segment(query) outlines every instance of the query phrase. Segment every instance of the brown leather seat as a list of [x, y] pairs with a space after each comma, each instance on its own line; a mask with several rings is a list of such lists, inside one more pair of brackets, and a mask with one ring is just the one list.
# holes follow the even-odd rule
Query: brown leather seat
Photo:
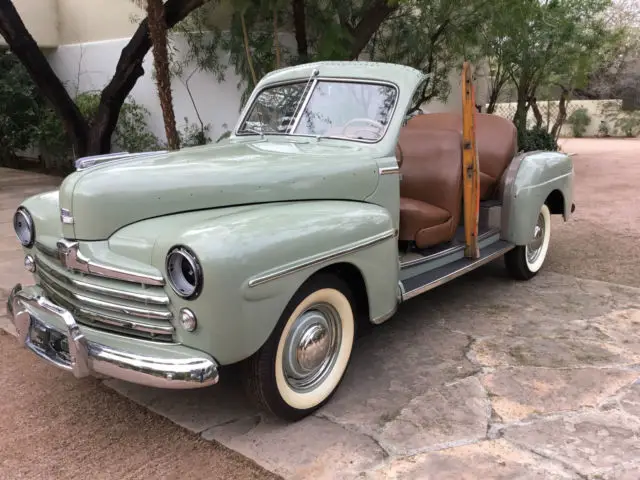
[[[480, 190], [481, 200], [486, 200], [492, 198], [501, 177], [513, 158], [517, 153], [517, 132], [514, 124], [510, 121], [496, 115], [477, 113], [476, 118], [476, 136], [480, 173]], [[403, 129], [419, 129], [424, 132], [439, 129], [453, 130], [462, 133], [462, 118], [459, 113], [433, 113], [414, 116]]]
[[399, 147], [396, 151], [401, 161], [400, 169], [402, 176], [400, 187], [400, 213], [399, 240], [412, 241], [421, 249], [451, 240], [454, 235], [460, 218], [462, 191], [461, 134], [452, 130], [428, 130], [401, 128], [399, 140]]

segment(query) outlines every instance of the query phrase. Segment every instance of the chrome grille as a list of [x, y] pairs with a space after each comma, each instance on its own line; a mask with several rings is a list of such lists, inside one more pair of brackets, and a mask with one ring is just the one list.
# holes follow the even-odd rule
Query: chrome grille
[[168, 342], [173, 341], [174, 328], [171, 322], [172, 314], [168, 307], [170, 301], [162, 287], [145, 285], [72, 271], [63, 267], [54, 250], [36, 244], [36, 276], [41, 287], [53, 301], [71, 312], [79, 323], [96, 328], [138, 337]]

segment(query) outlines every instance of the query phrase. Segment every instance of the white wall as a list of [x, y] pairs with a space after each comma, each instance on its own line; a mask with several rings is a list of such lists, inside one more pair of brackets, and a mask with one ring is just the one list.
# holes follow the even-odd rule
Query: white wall
[[[47, 56], [54, 70], [72, 94], [93, 90], [102, 90], [112, 77], [122, 49], [130, 38], [61, 46]], [[237, 88], [239, 78], [230, 67], [227, 72], [225, 82], [219, 83], [213, 75], [202, 72], [196, 73], [188, 83], [204, 122], [211, 124], [210, 136], [214, 141], [223, 133], [234, 126], [239, 113], [241, 92]], [[164, 126], [155, 83], [153, 79], [152, 57], [150, 52], [144, 60], [145, 75], [139, 79], [131, 93], [137, 102], [143, 104], [150, 112], [149, 124], [153, 132], [161, 141], [165, 141]], [[186, 89], [179, 80], [174, 79], [173, 84], [174, 107], [179, 129], [183, 124], [186, 115], [193, 124], [197, 119]]]

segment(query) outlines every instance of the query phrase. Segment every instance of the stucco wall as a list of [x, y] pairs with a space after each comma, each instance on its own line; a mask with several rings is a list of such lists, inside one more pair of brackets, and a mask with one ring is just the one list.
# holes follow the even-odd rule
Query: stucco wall
[[[582, 108], [586, 109], [591, 121], [584, 134], [585, 137], [599, 136], [599, 129], [601, 121], [605, 122], [609, 129], [609, 135], [614, 136], [623, 136], [622, 132], [616, 130], [614, 123], [611, 118], [607, 118], [604, 111], [605, 107], [612, 113], [620, 112], [621, 100], [572, 100], [567, 107], [567, 118], [576, 110]], [[554, 101], [546, 102], [539, 102], [539, 106], [544, 119], [545, 127], [547, 123], [547, 111], [549, 111], [550, 124], [554, 123], [557, 114], [558, 102]], [[506, 118], [512, 119], [516, 109], [516, 103], [503, 103], [497, 104], [495, 113]], [[567, 121], [561, 131], [561, 137], [573, 137], [572, 127]], [[527, 123], [530, 128], [535, 124], [535, 117], [530, 109], [527, 119]]]
[[[59, 36], [59, 20], [57, 0], [13, 0], [14, 6], [33, 37], [42, 48], [52, 48], [58, 46], [60, 41]], [[0, 35], [0, 46], [7, 46], [4, 40]]]
[[[48, 59], [54, 70], [72, 94], [92, 90], [101, 90], [108, 82], [113, 74], [122, 49], [130, 39], [122, 39], [63, 46], [48, 54]], [[240, 80], [231, 68], [227, 72], [225, 81], [219, 84], [211, 74], [200, 72], [194, 74], [189, 84], [203, 121], [211, 124], [211, 137], [214, 141], [228, 128], [232, 128], [238, 116], [240, 104], [240, 92], [236, 86]], [[158, 138], [165, 140], [163, 121], [155, 84], [152, 75], [152, 56], [148, 53], [144, 63], [145, 75], [138, 80], [131, 94], [137, 102], [143, 104], [151, 113], [149, 120], [151, 129]], [[173, 80], [174, 107], [179, 128], [184, 122], [183, 118], [187, 116], [191, 122], [196, 122], [196, 116], [186, 89], [179, 80]]]
[[130, 0], [57, 0], [58, 5], [60, 28], [60, 45], [72, 44], [128, 37], [132, 35], [137, 25], [131, 21], [131, 15], [143, 16], [143, 11]]

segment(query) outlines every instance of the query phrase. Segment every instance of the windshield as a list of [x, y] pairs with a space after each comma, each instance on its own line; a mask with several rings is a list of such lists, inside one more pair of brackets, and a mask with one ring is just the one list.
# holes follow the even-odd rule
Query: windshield
[[391, 85], [370, 83], [359, 83], [347, 81], [320, 80], [313, 83], [304, 82], [268, 87], [259, 93], [244, 120], [238, 129], [237, 134], [285, 134], [343, 138], [371, 142], [376, 142], [382, 138], [390, 121], [397, 99], [397, 88]]

